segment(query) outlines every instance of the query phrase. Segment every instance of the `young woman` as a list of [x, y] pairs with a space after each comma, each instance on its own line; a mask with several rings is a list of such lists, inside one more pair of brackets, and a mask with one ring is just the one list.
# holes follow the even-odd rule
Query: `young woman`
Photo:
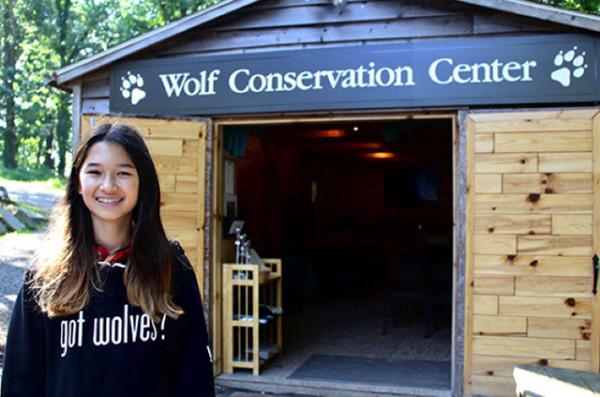
[[159, 209], [160, 195], [157, 175], [147, 147], [136, 131], [125, 125], [104, 124], [97, 127], [75, 156], [64, 200], [55, 212], [47, 237], [47, 244], [39, 253], [17, 298], [8, 332], [1, 391], [1, 397], [43, 397], [123, 396], [159, 397], [214, 396], [213, 374], [205, 322], [196, 277], [180, 246], [167, 240], [161, 221]]

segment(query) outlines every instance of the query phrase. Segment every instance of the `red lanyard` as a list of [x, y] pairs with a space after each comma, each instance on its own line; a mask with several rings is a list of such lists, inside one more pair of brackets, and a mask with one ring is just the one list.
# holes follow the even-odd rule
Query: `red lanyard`
[[96, 258], [99, 264], [107, 265], [112, 266], [118, 263], [124, 267], [124, 261], [132, 251], [131, 246], [127, 246], [118, 250], [111, 255], [105, 247], [95, 244], [93, 247]]

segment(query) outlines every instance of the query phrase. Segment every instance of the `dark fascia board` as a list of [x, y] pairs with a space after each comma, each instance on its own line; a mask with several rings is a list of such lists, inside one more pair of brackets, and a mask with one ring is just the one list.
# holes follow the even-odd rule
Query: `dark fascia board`
[[226, 0], [208, 8], [131, 39], [101, 52], [54, 71], [48, 83], [59, 88], [66, 88], [69, 82], [86, 74], [92, 72], [130, 55], [184, 32], [214, 20], [222, 16], [236, 11], [260, 0]]
[[554, 7], [534, 2], [530, 0], [457, 0], [461, 2], [477, 6], [484, 7], [513, 14], [525, 16], [535, 19], [546, 21], [595, 32], [600, 32], [600, 16]]
[[[67, 90], [71, 90], [69, 86], [72, 81], [137, 52], [189, 30], [205, 24], [218, 18], [260, 1], [261, 0], [226, 0], [199, 12], [183, 18], [124, 42], [99, 53], [57, 70], [52, 75], [48, 80], [48, 84]], [[540, 20], [552, 22], [595, 32], [600, 32], [600, 17], [593, 15], [567, 10], [540, 4], [525, 0], [456, 0], [463, 3], [483, 7]]]

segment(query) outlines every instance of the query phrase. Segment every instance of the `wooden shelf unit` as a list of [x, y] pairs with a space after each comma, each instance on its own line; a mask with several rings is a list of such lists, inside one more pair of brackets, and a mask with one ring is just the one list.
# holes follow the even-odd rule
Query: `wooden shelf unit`
[[[272, 319], [266, 321], [260, 317], [260, 306], [264, 305], [282, 309], [282, 259], [263, 259], [264, 264], [269, 268], [270, 272], [259, 272], [259, 266], [252, 264], [224, 263], [223, 268], [223, 354], [224, 372], [232, 374], [235, 368], [252, 369], [253, 375], [259, 375], [261, 365], [276, 355], [281, 353], [282, 347], [282, 314], [275, 314]], [[261, 348], [264, 355], [261, 359]], [[257, 350], [260, 354], [254, 354]]]

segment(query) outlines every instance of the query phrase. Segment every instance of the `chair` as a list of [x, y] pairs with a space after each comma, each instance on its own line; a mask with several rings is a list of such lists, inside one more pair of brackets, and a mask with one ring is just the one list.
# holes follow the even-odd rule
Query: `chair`
[[[423, 311], [423, 319], [424, 337], [428, 338], [433, 335], [434, 327], [434, 310], [436, 306], [446, 305], [451, 302], [452, 283], [451, 278], [451, 250], [430, 249], [426, 248], [421, 250], [409, 253], [403, 256], [394, 264], [388, 267], [387, 276], [388, 283], [384, 295], [384, 311], [381, 335], [387, 334], [387, 319], [391, 317], [393, 328], [397, 327], [398, 312], [397, 307], [401, 304], [419, 305]], [[446, 274], [450, 275], [449, 279]]]

